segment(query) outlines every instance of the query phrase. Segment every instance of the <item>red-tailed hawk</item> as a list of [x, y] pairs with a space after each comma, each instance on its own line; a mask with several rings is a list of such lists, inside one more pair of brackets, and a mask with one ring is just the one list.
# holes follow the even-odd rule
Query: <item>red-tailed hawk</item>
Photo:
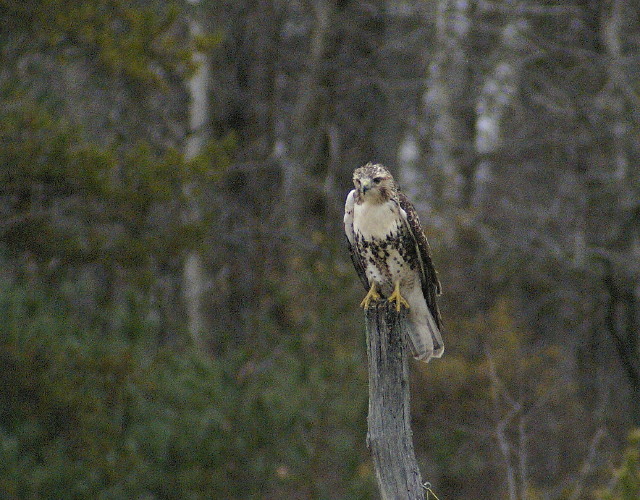
[[355, 187], [348, 195], [345, 207], [344, 224], [352, 260], [360, 278], [368, 292], [360, 305], [366, 310], [371, 303], [384, 297], [395, 304], [397, 312], [403, 306], [408, 308], [409, 332], [414, 358], [425, 361], [443, 356], [444, 346], [440, 333], [441, 319], [436, 299], [441, 291], [441, 286], [430, 256], [429, 246], [414, 208], [403, 193], [399, 191], [390, 172], [381, 165], [368, 163], [354, 171], [353, 180]]

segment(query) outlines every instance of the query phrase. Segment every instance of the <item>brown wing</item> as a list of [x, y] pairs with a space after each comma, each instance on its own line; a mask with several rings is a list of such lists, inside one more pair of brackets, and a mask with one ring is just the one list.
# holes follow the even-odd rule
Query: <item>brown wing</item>
[[441, 294], [441, 285], [431, 258], [429, 245], [426, 237], [423, 231], [417, 214], [413, 206], [402, 192], [398, 192], [398, 199], [400, 207], [405, 211], [407, 223], [416, 246], [417, 254], [420, 263], [421, 273], [421, 280], [422, 290], [428, 306], [437, 324], [438, 328], [442, 328], [442, 321], [436, 298]]
[[358, 275], [365, 289], [365, 290], [369, 290], [370, 286], [363, 264], [354, 244], [353, 246], [347, 237], [348, 250], [349, 249], [351, 259]]

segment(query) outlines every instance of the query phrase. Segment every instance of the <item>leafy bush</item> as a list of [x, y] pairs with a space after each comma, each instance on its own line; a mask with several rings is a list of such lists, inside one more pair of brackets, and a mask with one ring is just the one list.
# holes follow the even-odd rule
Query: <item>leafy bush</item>
[[[315, 497], [339, 497], [341, 493], [329, 490], [332, 479], [324, 474], [332, 469], [351, 490], [343, 492], [346, 498], [364, 498], [371, 492], [370, 474], [354, 441], [359, 438], [363, 449], [366, 390], [360, 401], [337, 394], [343, 381], [332, 383], [318, 363], [308, 363], [296, 353], [296, 344], [285, 344], [269, 362], [258, 363], [243, 349], [229, 350], [225, 357], [214, 360], [199, 351], [149, 347], [144, 330], [135, 335], [106, 334], [85, 327], [59, 299], [22, 287], [3, 285], [0, 294], [0, 313], [5, 320], [0, 328], [0, 484], [1, 498], [61, 499], [66, 498], [266, 498], [305, 492]], [[144, 323], [130, 322], [143, 330]], [[334, 395], [340, 405], [333, 408]]]
[[620, 466], [614, 470], [612, 481], [609, 487], [598, 492], [598, 498], [602, 500], [634, 500], [640, 498], [640, 429], [636, 429], [629, 434], [629, 444], [624, 452]]

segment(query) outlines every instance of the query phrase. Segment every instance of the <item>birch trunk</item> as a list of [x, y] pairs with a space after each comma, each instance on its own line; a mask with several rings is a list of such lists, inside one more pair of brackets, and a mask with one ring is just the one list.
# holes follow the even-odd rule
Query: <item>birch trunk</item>
[[[189, 101], [188, 115], [190, 133], [185, 144], [185, 155], [187, 159], [193, 159], [202, 149], [206, 139], [205, 129], [209, 112], [208, 91], [209, 74], [210, 70], [208, 60], [205, 54], [198, 52], [193, 57], [197, 69], [188, 83]], [[206, 330], [206, 323], [203, 311], [203, 300], [206, 287], [206, 278], [201, 254], [196, 250], [192, 250], [185, 258], [183, 266], [183, 295], [186, 307], [188, 333], [196, 346], [202, 347], [203, 343], [202, 335]], [[197, 202], [192, 193], [192, 186], [186, 184], [183, 188], [187, 204], [183, 211], [183, 219], [187, 222], [195, 222], [200, 220], [201, 216]], [[194, 15], [189, 22], [189, 30], [192, 38], [202, 34], [202, 27]], [[192, 4], [197, 5], [200, 0], [189, 0]]]
[[433, 124], [433, 130], [430, 147], [434, 162], [441, 170], [438, 194], [444, 203], [462, 207], [465, 203], [466, 186], [473, 170], [473, 128], [469, 118], [473, 113], [473, 105], [470, 97], [472, 81], [470, 65], [471, 58], [469, 53], [471, 30], [471, 2], [467, 0], [438, 0], [436, 30], [436, 53], [430, 67], [429, 88], [423, 98], [424, 109]]
[[479, 161], [470, 189], [472, 193], [471, 198], [471, 205], [476, 206], [481, 205], [485, 200], [486, 184], [492, 179], [494, 167], [493, 163], [496, 156], [504, 145], [504, 139], [505, 117], [510, 108], [517, 102], [520, 83], [520, 77], [525, 59], [527, 47], [526, 35], [529, 30], [529, 23], [524, 19], [516, 18], [506, 24], [501, 33], [500, 44], [494, 57], [495, 61], [491, 70], [484, 79], [476, 103], [474, 152]]

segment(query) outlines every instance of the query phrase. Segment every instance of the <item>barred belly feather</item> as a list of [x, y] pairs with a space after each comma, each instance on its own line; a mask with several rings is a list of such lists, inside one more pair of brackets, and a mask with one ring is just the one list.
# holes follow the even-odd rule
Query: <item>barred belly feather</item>
[[386, 203], [372, 206], [365, 203], [355, 206], [354, 215], [354, 230], [358, 252], [362, 255], [365, 265], [365, 271], [368, 279], [378, 284], [383, 295], [387, 296], [392, 292], [395, 281], [401, 281], [401, 287], [412, 286], [416, 276], [415, 266], [410, 265], [415, 259], [415, 246], [410, 240], [410, 235], [403, 225], [397, 205], [391, 201]]

